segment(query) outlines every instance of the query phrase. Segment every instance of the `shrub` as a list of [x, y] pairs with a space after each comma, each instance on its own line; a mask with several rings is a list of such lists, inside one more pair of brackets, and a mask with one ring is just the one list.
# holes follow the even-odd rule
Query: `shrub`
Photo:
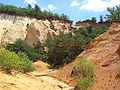
[[43, 60], [44, 62], [47, 58], [47, 50], [46, 52], [45, 47], [41, 42], [37, 42], [39, 43], [35, 44], [33, 49], [34, 49], [36, 59]]
[[76, 80], [77, 84], [77, 87], [81, 90], [87, 90], [89, 86], [90, 87], [92, 85], [93, 81], [94, 80], [90, 77], [85, 77], [83, 78], [79, 78]]
[[19, 39], [15, 42], [13, 43], [15, 44], [7, 44], [7, 46], [5, 48], [8, 50], [18, 53], [19, 52], [23, 52], [27, 55], [30, 60], [35, 60], [36, 58], [34, 50], [32, 47], [27, 45], [23, 40]]
[[107, 22], [118, 21], [120, 20], [120, 5], [113, 7], [109, 7], [107, 8], [108, 14], [106, 16], [106, 20]]
[[98, 36], [105, 32], [108, 28], [107, 26], [100, 26], [92, 28], [92, 31], [90, 33], [90, 37], [93, 39]]
[[23, 71], [21, 72], [26, 72], [33, 71], [35, 69], [32, 64], [32, 61], [29, 60], [28, 56], [26, 56], [23, 52], [19, 52], [17, 55], [19, 56], [19, 58], [23, 65], [21, 70]]
[[[34, 61], [37, 60], [42, 60], [48, 62], [51, 66], [53, 68], [58, 68], [70, 62], [76, 58], [85, 48], [86, 46], [92, 39], [101, 34], [107, 30], [107, 27], [100, 26], [98, 27], [93, 27], [81, 28], [78, 30], [74, 31], [74, 34], [70, 33], [64, 34], [61, 32], [59, 36], [51, 36], [48, 34], [49, 35], [47, 39], [47, 40], [42, 43], [38, 42], [38, 43], [33, 46], [35, 47], [31, 47], [25, 43], [25, 42], [21, 40], [17, 40], [14, 44], [8, 44], [6, 47], [7, 50], [13, 51], [17, 53], [19, 52], [23, 52], [27, 55], [29, 59]], [[44, 49], [46, 48], [47, 50]]]
[[12, 51], [16, 53], [22, 52], [26, 54], [30, 60], [34, 60], [32, 61], [39, 60], [45, 60], [47, 56], [46, 55], [45, 51], [44, 50], [44, 46], [39, 42], [35, 45], [33, 46], [35, 47], [32, 47], [26, 44], [23, 40], [19, 39], [15, 42], [13, 43], [15, 44], [7, 44], [5, 48], [8, 50]]
[[89, 63], [86, 59], [86, 58], [81, 57], [79, 61], [78, 60], [74, 67], [72, 73], [75, 77], [76, 78], [77, 86], [80, 90], [85, 90], [90, 86], [91, 86], [94, 80], [93, 79], [94, 75], [95, 71], [94, 73], [94, 68], [92, 64]]
[[18, 55], [13, 52], [8, 51], [8, 50], [3, 49], [1, 50], [0, 51], [0, 68], [6, 71], [7, 72], [12, 72], [10, 71], [15, 70], [23, 72], [28, 72], [33, 71], [33, 68], [32, 63], [24, 54], [24, 58], [23, 55], [19, 53], [19, 55]]
[[65, 14], [60, 15], [56, 13], [54, 13], [44, 10], [43, 12], [38, 5], [35, 5], [35, 7], [33, 9], [29, 3], [28, 7], [23, 8], [14, 6], [12, 5], [8, 5], [0, 4], [0, 11], [1, 13], [5, 13], [10, 15], [14, 15], [25, 16], [32, 18], [31, 17], [38, 19], [42, 19], [45, 20], [43, 19], [54, 20], [59, 20], [67, 22], [73, 22], [69, 20], [68, 16], [64, 15]]
[[84, 49], [82, 48], [85, 44], [84, 45], [84, 40], [82, 36], [79, 35], [81, 34], [77, 34], [74, 36], [70, 33], [68, 34], [61, 34], [58, 36], [56, 36], [52, 38], [48, 38], [46, 42], [46, 48], [47, 46], [49, 50], [48, 51], [47, 57], [48, 55], [47, 61], [50, 65], [51, 63], [51, 66], [56, 68], [57, 67], [63, 66], [63, 65], [68, 63], [74, 59], [79, 53], [80, 52]]

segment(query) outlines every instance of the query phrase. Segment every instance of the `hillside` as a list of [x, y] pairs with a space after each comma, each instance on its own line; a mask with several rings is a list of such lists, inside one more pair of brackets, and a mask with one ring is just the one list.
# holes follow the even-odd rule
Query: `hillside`
[[117, 23], [112, 23], [112, 25], [110, 26], [108, 31], [91, 41], [91, 42], [83, 52], [71, 63], [67, 65], [55, 75], [57, 78], [61, 79], [61, 78], [71, 85], [75, 86], [74, 85], [74, 80], [72, 76], [71, 78], [72, 69], [75, 63], [75, 62], [79, 60], [81, 56], [85, 57], [94, 65], [96, 73], [95, 80], [94, 84], [93, 85], [90, 89], [91, 90], [119, 90], [120, 88], [120, 79], [118, 73], [118, 66], [120, 66], [120, 26], [119, 22]]
[[80, 56], [82, 56], [86, 57], [91, 60], [91, 63], [93, 63], [96, 69], [96, 73], [95, 82], [91, 89], [92, 90], [119, 90], [120, 86], [119, 87], [120, 81], [120, 80], [118, 76], [118, 67], [120, 64], [120, 50], [119, 52], [120, 48], [120, 24], [118, 23], [113, 23], [109, 29], [108, 32], [105, 33], [95, 39], [89, 44], [88, 49], [86, 49], [83, 53], [79, 55], [77, 59], [79, 59]]

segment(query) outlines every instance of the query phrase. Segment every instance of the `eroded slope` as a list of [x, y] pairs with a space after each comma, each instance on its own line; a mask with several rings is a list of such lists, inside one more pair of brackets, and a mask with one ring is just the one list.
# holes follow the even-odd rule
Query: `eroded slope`
[[[64, 77], [67, 83], [74, 85], [74, 79], [71, 77], [72, 69], [75, 63], [75, 61], [79, 60], [80, 56], [87, 57], [95, 67], [96, 73], [95, 81], [94, 85], [89, 89], [92, 90], [120, 90], [120, 78], [117, 77], [118, 73], [118, 67], [120, 64], [120, 23], [113, 23], [109, 28], [109, 30], [103, 34], [96, 38], [92, 41], [91, 42], [87, 47], [87, 49], [82, 52], [76, 59], [76, 60], [66, 66], [56, 74], [56, 77], [60, 78]], [[63, 74], [64, 73], [66, 74]]]

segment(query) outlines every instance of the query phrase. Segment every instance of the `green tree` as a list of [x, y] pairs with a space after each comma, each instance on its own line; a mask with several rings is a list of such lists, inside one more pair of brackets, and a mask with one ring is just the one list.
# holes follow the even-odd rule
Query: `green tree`
[[103, 22], [103, 17], [104, 16], [100, 15], [100, 22]]
[[27, 7], [29, 8], [27, 9], [32, 9], [32, 7], [29, 3]]
[[96, 17], [92, 17], [91, 20], [92, 22], [96, 22], [96, 20], [97, 22]]
[[28, 6], [25, 8], [17, 7], [12, 5], [8, 5], [0, 4], [0, 13], [6, 13], [12, 15], [17, 15], [24, 16], [33, 17], [39, 19], [47, 19], [52, 20], [50, 19], [55, 20], [64, 20], [65, 22], [68, 21], [68, 17], [65, 15], [61, 16], [57, 14], [55, 14], [51, 12], [45, 11], [41, 11], [40, 7], [36, 4], [34, 8], [33, 9], [29, 3]]
[[40, 7], [36, 4], [35, 3], [35, 7], [34, 7], [37, 13], [41, 12], [41, 11]]
[[36, 60], [36, 58], [35, 53], [33, 48], [29, 46], [23, 41], [19, 39], [20, 40], [18, 40], [13, 44], [8, 44], [6, 47], [7, 50], [13, 51], [17, 53], [22, 52], [23, 52], [28, 56], [30, 60]]
[[61, 16], [62, 21], [63, 20], [68, 20], [69, 19], [67, 15], [63, 14]]
[[120, 6], [118, 6], [111, 8], [107, 8], [107, 11], [110, 13], [106, 15], [106, 21], [112, 22], [110, 21], [116, 21], [120, 20]]

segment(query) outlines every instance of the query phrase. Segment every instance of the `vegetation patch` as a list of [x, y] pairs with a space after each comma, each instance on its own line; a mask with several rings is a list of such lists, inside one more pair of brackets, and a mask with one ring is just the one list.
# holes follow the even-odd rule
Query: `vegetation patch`
[[61, 20], [67, 22], [71, 22], [68, 17], [69, 16], [63, 15], [65, 14], [59, 15], [58, 14], [47, 11], [46, 10], [42, 11], [38, 5], [36, 4], [34, 8], [32, 8], [32, 7], [29, 3], [28, 6], [25, 8], [17, 7], [12, 5], [8, 5], [0, 4], [0, 13], [6, 13], [10, 15], [16, 15], [23, 16], [32, 17], [37, 19], [41, 19], [56, 20]]
[[13, 51], [17, 53], [19, 52], [23, 52], [27, 55], [30, 60], [34, 61], [38, 60], [42, 60], [49, 63], [50, 64], [52, 68], [58, 68], [70, 62], [76, 58], [86, 47], [87, 44], [93, 39], [101, 34], [107, 30], [107, 27], [103, 26], [99, 26], [101, 27], [94, 27], [80, 28], [74, 32], [74, 34], [70, 32], [71, 33], [64, 34], [61, 32], [59, 36], [52, 36], [48, 35], [47, 40], [43, 42], [44, 43], [39, 42], [35, 45], [32, 47], [31, 47], [25, 43], [25, 42], [21, 40], [17, 40], [14, 44], [8, 44], [5, 48], [8, 50]]
[[88, 60], [86, 60], [86, 58], [81, 57], [76, 63], [73, 69], [72, 73], [73, 75], [76, 79], [77, 87], [81, 90], [87, 90], [88, 88], [89, 87], [93, 84], [95, 72], [93, 65], [88, 62]]
[[117, 6], [113, 7], [111, 7], [107, 8], [108, 14], [106, 16], [106, 20], [107, 22], [118, 21], [119, 23], [120, 19], [120, 5]]
[[14, 52], [9, 51], [4, 49], [0, 50], [0, 68], [6, 71], [7, 72], [11, 72], [12, 70], [16, 70], [22, 72], [29, 72], [34, 70], [34, 68], [32, 64], [32, 63], [24, 53], [19, 52], [18, 55]]
[[13, 43], [15, 44], [7, 44], [5, 48], [10, 51], [15, 52], [17, 54], [20, 52], [24, 52], [22, 53], [26, 54], [26, 57], [27, 55], [29, 59], [33, 61], [38, 60], [45, 60], [46, 58], [46, 54], [44, 50], [44, 45], [43, 47], [42, 43], [38, 42], [35, 46], [34, 44], [34, 47], [32, 47], [26, 44], [23, 40], [19, 39], [15, 42]]

